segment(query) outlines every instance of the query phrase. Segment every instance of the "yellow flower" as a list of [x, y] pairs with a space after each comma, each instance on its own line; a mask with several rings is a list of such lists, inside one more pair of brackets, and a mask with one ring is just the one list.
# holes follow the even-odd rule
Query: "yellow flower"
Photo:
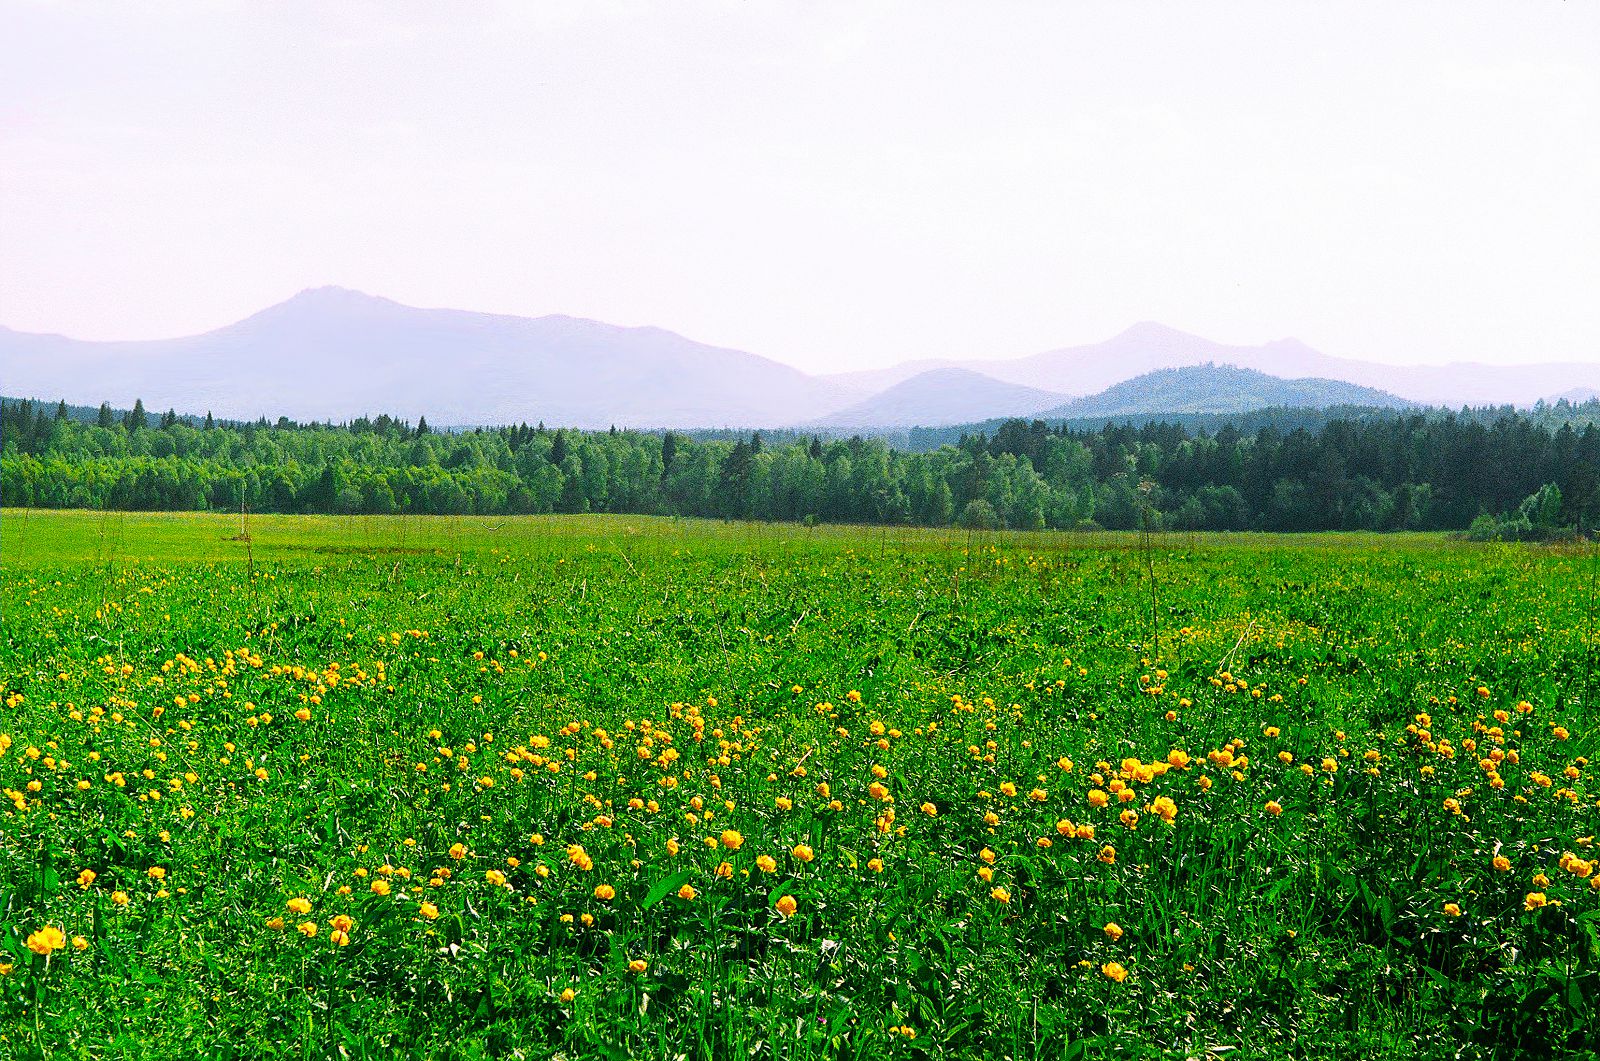
[[609, 901], [614, 899], [616, 893], [614, 888], [608, 884], [602, 884], [595, 887], [594, 892], [595, 897], [603, 901]]
[[92, 869], [83, 869], [77, 877], [77, 882], [82, 889], [88, 889], [93, 883], [97, 875]]
[[792, 850], [793, 857], [800, 861], [808, 863], [812, 861], [814, 857], [814, 853], [811, 847], [805, 844], [797, 844]]
[[289, 910], [294, 913], [303, 915], [311, 913], [312, 903], [307, 899], [303, 897], [295, 897], [287, 901], [286, 905]]
[[1493, 858], [1492, 864], [1494, 869], [1503, 872], [1511, 870], [1511, 862], [1507, 857], [1498, 855]]
[[1103, 929], [1104, 933], [1114, 942], [1119, 941], [1124, 934], [1124, 930], [1114, 922], [1108, 922]]
[[1548, 901], [1545, 893], [1539, 892], [1530, 892], [1525, 897], [1524, 908], [1528, 911], [1532, 911], [1547, 905]]
[[485, 880], [490, 884], [496, 886], [503, 886], [506, 882], [506, 878], [503, 872], [496, 869], [488, 869], [485, 874]]
[[1129, 971], [1120, 964], [1114, 961], [1102, 964], [1101, 971], [1107, 978], [1119, 983], [1123, 982], [1129, 976]]
[[732, 829], [726, 829], [721, 835], [721, 841], [724, 847], [730, 850], [737, 850], [743, 845], [743, 838], [740, 833]]
[[919, 809], [925, 814], [929, 816], [937, 816], [937, 807], [932, 802], [923, 802]]
[[1115, 848], [1108, 844], [1103, 846], [1098, 856], [1098, 860], [1109, 865], [1115, 863], [1116, 853]]
[[[881, 873], [884, 868], [884, 864], [881, 859], [874, 858], [868, 861], [867, 866], [869, 870], [875, 873]], [[1600, 887], [1600, 877], [1596, 877], [1593, 883]]]
[[634, 959], [629, 962], [629, 971], [637, 974], [641, 974], [647, 971], [649, 964], [646, 960], [640, 959]]
[[455, 860], [463, 860], [466, 856], [467, 850], [464, 844], [458, 842], [452, 845], [448, 852], [450, 857]]
[[798, 906], [797, 902], [792, 895], [785, 894], [779, 898], [775, 905], [775, 909], [785, 918], [793, 916], [797, 910]]
[[52, 926], [44, 926], [29, 936], [26, 941], [27, 948], [36, 954], [47, 957], [54, 951], [63, 948], [66, 944], [65, 936], [60, 930]]
[[390, 883], [384, 879], [373, 880], [369, 890], [374, 894], [381, 896], [385, 896], [390, 894], [392, 889]]
[[431, 920], [437, 919], [439, 912], [437, 906], [429, 902], [422, 902], [419, 908], [420, 915], [426, 919]]
[[308, 938], [312, 938], [316, 936], [319, 928], [315, 922], [307, 921], [296, 926], [297, 930], [303, 935]]
[[1276, 800], [1269, 800], [1265, 805], [1264, 809], [1268, 813], [1274, 815], [1281, 815], [1283, 808]]
[[1090, 790], [1088, 794], [1088, 801], [1092, 807], [1103, 808], [1109, 805], [1110, 800], [1108, 794], [1099, 788]]
[[330, 926], [334, 929], [347, 933], [355, 927], [355, 923], [349, 915], [341, 914], [333, 917], [330, 921]]
[[1459, 905], [1453, 902], [1446, 902], [1443, 907], [1443, 911], [1446, 916], [1453, 917], [1457, 917], [1461, 916], [1461, 909]]
[[75, 950], [82, 951], [88, 949], [90, 945], [89, 941], [84, 937], [80, 935], [72, 937], [71, 944]]
[[348, 945], [349, 941], [349, 936], [347, 932], [335, 929], [330, 932], [329, 937], [331, 943], [341, 947]]
[[577, 993], [570, 987], [563, 990], [560, 995], [560, 1000], [564, 1003], [571, 1003], [574, 999]]
[[1003, 904], [1009, 904], [1011, 896], [1008, 890], [1002, 887], [997, 886], [991, 890], [991, 897], [996, 901]]
[[692, 901], [698, 896], [696, 891], [690, 884], [684, 883], [677, 892], [678, 897], [686, 901]]

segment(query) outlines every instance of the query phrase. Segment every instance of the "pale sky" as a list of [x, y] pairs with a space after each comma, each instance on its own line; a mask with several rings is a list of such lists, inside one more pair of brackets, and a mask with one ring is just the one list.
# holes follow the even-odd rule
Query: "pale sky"
[[919, 356], [1004, 357], [1099, 340], [1143, 319], [1232, 343], [1294, 336], [1330, 354], [1386, 361], [1600, 360], [1600, 2], [1428, 3], [860, 2], [482, 3], [0, 0], [0, 324], [94, 339], [168, 337], [216, 328], [312, 286], [337, 283], [412, 304], [650, 324], [820, 371], [873, 367]]

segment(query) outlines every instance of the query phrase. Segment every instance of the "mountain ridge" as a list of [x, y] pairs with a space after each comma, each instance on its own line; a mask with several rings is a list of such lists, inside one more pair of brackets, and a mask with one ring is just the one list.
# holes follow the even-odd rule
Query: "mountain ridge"
[[0, 327], [0, 358], [8, 391], [53, 395], [84, 403], [143, 398], [150, 407], [206, 408], [231, 420], [286, 415], [298, 420], [344, 420], [385, 411], [457, 426], [526, 421], [585, 427], [765, 428], [831, 424], [865, 429], [1037, 415], [1043, 396], [1092, 395], [1155, 370], [1224, 363], [1283, 379], [1316, 379], [1372, 388], [1402, 400], [1446, 406], [1531, 405], [1550, 395], [1579, 394], [1600, 387], [1600, 364], [1558, 363], [1506, 366], [1474, 364], [1392, 366], [1325, 355], [1292, 336], [1253, 346], [1223, 344], [1153, 321], [1139, 321], [1104, 341], [995, 360], [917, 359], [884, 369], [817, 375], [751, 352], [704, 344], [657, 325], [625, 326], [561, 314], [532, 317], [446, 308], [423, 308], [337, 286], [311, 287], [230, 324], [200, 334], [166, 339], [94, 341]]

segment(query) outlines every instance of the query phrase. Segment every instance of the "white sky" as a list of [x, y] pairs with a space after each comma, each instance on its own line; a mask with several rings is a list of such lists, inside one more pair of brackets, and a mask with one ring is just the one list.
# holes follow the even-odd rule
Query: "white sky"
[[194, 333], [235, 320], [308, 286], [337, 283], [415, 304], [651, 324], [820, 370], [870, 367], [919, 356], [1012, 357], [1106, 337], [1143, 318], [1235, 343], [1295, 336], [1329, 353], [1386, 361], [1600, 359], [1600, 2], [1433, 3], [872, 3], [234, 2], [0, 3], [0, 324], [90, 338], [145, 338]]

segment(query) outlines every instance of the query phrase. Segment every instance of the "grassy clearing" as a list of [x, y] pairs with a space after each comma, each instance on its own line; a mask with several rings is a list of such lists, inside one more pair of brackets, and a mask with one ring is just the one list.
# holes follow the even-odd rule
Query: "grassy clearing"
[[0, 521], [0, 783], [9, 799], [0, 826], [0, 1056], [567, 1057], [1124, 1057], [1575, 1056], [1597, 1041], [1600, 894], [1594, 840], [1594, 560], [1587, 552], [1456, 545], [1434, 536], [1160, 536], [1024, 536], [714, 524], [629, 517], [474, 518], [252, 517], [246, 543], [237, 517], [7, 511]]

